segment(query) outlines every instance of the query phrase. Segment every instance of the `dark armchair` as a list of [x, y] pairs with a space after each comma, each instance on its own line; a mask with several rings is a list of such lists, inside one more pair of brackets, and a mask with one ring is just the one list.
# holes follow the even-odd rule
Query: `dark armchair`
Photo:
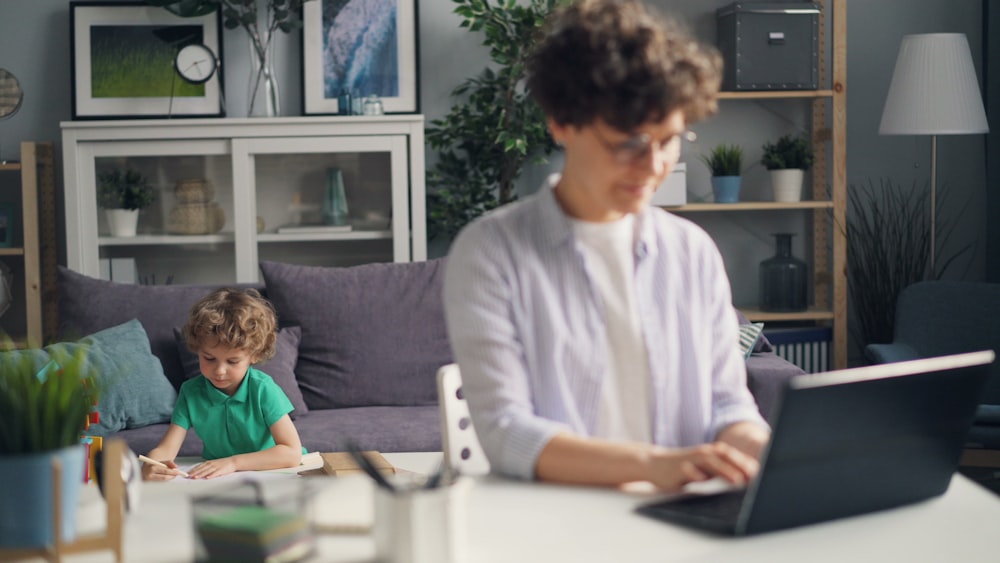
[[[893, 343], [887, 344], [873, 344], [866, 347], [865, 354], [872, 363], [885, 363], [987, 349], [1000, 353], [1000, 284], [940, 281], [929, 281], [913, 284], [902, 291], [897, 300]], [[993, 363], [989, 380], [968, 439], [968, 447], [1000, 450], [1000, 362]]]

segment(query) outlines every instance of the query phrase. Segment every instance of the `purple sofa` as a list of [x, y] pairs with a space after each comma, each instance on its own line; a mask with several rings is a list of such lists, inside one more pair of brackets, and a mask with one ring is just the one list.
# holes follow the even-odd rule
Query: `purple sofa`
[[[295, 407], [292, 416], [305, 447], [312, 451], [342, 451], [345, 438], [355, 441], [364, 449], [384, 451], [440, 451], [441, 442], [436, 392], [436, 368], [452, 361], [444, 323], [440, 289], [444, 262], [440, 259], [414, 263], [372, 264], [346, 268], [329, 268], [261, 262], [264, 284], [252, 284], [274, 303], [281, 328], [276, 357], [260, 367], [283, 388]], [[65, 341], [93, 335], [117, 335], [125, 326], [145, 333], [150, 346], [128, 346], [137, 357], [109, 363], [124, 373], [116, 375], [121, 397], [101, 407], [103, 421], [113, 421], [102, 433], [126, 439], [133, 451], [147, 452], [159, 442], [167, 427], [176, 391], [187, 377], [198, 376], [197, 358], [183, 346], [179, 331], [192, 304], [216, 286], [192, 285], [145, 286], [102, 281], [59, 268], [59, 339]], [[750, 386], [765, 417], [770, 415], [785, 381], [803, 371], [773, 354], [763, 337], [747, 362]], [[195, 432], [189, 432], [179, 455], [201, 455], [201, 443]]]

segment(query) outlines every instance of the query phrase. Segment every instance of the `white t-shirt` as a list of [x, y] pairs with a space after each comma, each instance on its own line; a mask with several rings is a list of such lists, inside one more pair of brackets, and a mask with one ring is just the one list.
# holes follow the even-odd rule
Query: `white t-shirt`
[[649, 373], [648, 356], [636, 303], [634, 280], [635, 217], [630, 214], [619, 220], [607, 223], [596, 223], [573, 220], [573, 229], [585, 256], [586, 266], [594, 283], [598, 298], [603, 304], [604, 322], [607, 333], [608, 365], [600, 400], [595, 436], [617, 441], [651, 442], [651, 422], [649, 400]]

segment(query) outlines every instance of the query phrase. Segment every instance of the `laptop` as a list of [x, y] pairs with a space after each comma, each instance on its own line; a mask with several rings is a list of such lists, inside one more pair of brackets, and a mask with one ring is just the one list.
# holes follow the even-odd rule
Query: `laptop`
[[760, 473], [745, 488], [713, 495], [685, 494], [639, 506], [637, 512], [654, 518], [728, 535], [750, 535], [842, 518], [913, 503], [943, 494], [950, 484], [994, 357], [992, 350], [856, 368], [796, 377], [788, 383], [778, 404], [771, 439], [762, 456]]

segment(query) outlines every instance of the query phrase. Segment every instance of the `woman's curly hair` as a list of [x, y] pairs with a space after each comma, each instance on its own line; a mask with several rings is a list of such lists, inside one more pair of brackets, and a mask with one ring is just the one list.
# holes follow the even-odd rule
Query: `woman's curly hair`
[[220, 288], [194, 304], [183, 330], [183, 335], [188, 348], [197, 353], [204, 347], [224, 346], [234, 349], [245, 351], [257, 362], [266, 361], [275, 355], [277, 332], [277, 319], [273, 306], [255, 289]]
[[716, 96], [720, 88], [722, 61], [716, 48], [699, 43], [673, 21], [660, 18], [650, 12], [637, 0], [581, 0], [553, 11], [543, 30], [543, 34], [528, 62], [528, 88], [547, 116], [562, 125], [584, 126], [599, 118], [620, 131], [632, 131], [643, 123], [663, 121], [673, 110], [682, 110], [688, 124], [717, 112]]

